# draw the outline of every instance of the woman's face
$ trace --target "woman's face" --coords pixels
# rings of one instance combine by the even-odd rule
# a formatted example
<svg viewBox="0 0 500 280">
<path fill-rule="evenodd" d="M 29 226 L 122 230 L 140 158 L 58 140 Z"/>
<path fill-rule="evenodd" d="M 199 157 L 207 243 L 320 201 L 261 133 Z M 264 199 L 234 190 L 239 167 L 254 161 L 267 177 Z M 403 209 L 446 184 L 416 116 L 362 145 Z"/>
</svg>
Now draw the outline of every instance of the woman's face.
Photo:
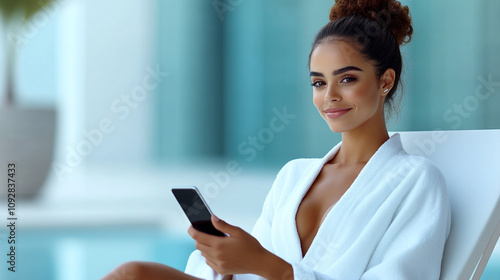
<svg viewBox="0 0 500 280">
<path fill-rule="evenodd" d="M 312 51 L 310 62 L 311 80 L 313 88 L 313 102 L 320 114 L 325 120 L 333 132 L 343 132 L 353 130 L 368 125 L 375 120 L 384 122 L 383 111 L 384 98 L 386 94 L 384 84 L 379 82 L 375 72 L 375 67 L 353 48 L 350 42 L 335 40 L 321 43 Z"/>
</svg>

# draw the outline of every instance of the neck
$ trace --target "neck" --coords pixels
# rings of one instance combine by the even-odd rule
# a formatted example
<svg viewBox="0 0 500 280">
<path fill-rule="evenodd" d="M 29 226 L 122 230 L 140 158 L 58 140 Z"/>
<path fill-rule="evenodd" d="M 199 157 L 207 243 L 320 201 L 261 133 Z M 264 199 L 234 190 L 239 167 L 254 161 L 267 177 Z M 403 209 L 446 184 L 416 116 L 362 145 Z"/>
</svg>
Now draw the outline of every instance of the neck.
<svg viewBox="0 0 500 280">
<path fill-rule="evenodd" d="M 389 137 L 383 116 L 381 120 L 380 118 L 368 121 L 356 129 L 348 131 L 342 133 L 342 143 L 337 155 L 333 158 L 333 163 L 338 163 L 344 165 L 366 164 L 371 157 L 378 149 L 381 145 L 389 139 Z"/>
</svg>

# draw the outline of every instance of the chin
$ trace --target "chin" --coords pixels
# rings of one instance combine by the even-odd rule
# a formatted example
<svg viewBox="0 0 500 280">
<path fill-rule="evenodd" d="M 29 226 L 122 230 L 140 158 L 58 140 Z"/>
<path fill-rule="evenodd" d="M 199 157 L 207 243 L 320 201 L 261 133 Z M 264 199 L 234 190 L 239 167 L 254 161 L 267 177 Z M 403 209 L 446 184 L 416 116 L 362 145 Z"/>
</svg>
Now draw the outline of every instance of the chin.
<svg viewBox="0 0 500 280">
<path fill-rule="evenodd" d="M 329 123 L 328 125 L 331 131 L 336 133 L 340 133 L 348 131 L 352 129 L 351 127 L 344 126 L 340 125 L 336 124 L 338 125 L 331 124 Z"/>
<path fill-rule="evenodd" d="M 352 122 L 348 122 L 347 120 L 343 120 L 337 119 L 333 120 L 328 118 L 329 117 L 324 116 L 323 118 L 329 127 L 332 132 L 339 133 L 345 132 L 350 130 L 354 128 L 352 124 Z"/>
<path fill-rule="evenodd" d="M 332 132 L 337 133 L 341 133 L 346 131 L 344 130 L 338 130 L 331 128 L 330 128 Z"/>
</svg>

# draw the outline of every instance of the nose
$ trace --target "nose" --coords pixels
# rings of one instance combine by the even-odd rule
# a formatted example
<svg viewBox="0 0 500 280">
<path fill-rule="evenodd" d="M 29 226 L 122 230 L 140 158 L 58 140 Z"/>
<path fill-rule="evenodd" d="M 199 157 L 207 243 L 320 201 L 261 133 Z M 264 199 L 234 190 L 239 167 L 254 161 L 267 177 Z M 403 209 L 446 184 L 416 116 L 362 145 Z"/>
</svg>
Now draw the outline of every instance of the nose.
<svg viewBox="0 0 500 280">
<path fill-rule="evenodd" d="M 324 98 L 325 102 L 336 102 L 341 101 L 341 97 L 337 90 L 333 87 L 328 87 L 327 91 L 325 92 L 325 96 Z"/>
</svg>

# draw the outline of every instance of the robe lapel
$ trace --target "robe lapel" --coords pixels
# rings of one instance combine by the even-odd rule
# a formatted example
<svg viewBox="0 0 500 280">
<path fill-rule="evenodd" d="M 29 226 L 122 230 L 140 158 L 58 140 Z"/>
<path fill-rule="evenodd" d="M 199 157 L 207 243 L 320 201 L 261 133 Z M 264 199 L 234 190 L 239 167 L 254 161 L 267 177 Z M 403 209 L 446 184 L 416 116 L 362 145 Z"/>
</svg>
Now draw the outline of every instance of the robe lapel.
<svg viewBox="0 0 500 280">
<path fill-rule="evenodd" d="M 327 153 L 328 154 L 314 163 L 307 172 L 307 176 L 305 176 L 299 181 L 294 189 L 293 194 L 291 194 L 291 203 L 288 203 L 288 208 L 286 212 L 290 214 L 290 216 L 286 218 L 287 224 L 285 228 L 292 229 L 293 234 L 291 235 L 293 239 L 289 246 L 288 255 L 296 262 L 301 262 L 303 258 L 302 257 L 302 252 L 300 240 L 296 224 L 296 215 L 300 204 L 303 198 L 309 189 L 321 170 L 325 163 L 332 159 L 337 152 L 340 147 L 341 143 L 339 143 Z"/>
<path fill-rule="evenodd" d="M 303 258 L 297 229 L 295 219 L 299 204 L 319 173 L 324 164 L 330 160 L 336 153 L 340 147 L 341 143 L 336 146 L 324 157 L 315 165 L 301 183 L 297 185 L 297 189 L 293 206 L 293 216 L 290 220 L 293 222 L 294 234 L 294 248 L 293 256 L 298 256 L 298 261 L 307 264 L 308 266 L 313 265 L 325 254 L 333 254 L 337 247 L 335 238 L 336 232 L 342 230 L 344 221 L 349 218 L 348 214 L 351 208 L 355 206 L 358 200 L 364 195 L 361 194 L 369 190 L 373 184 L 372 179 L 395 153 L 399 152 L 402 148 L 398 133 L 395 134 L 378 149 L 358 175 L 349 188 L 339 200 L 326 215 L 315 236 L 306 254 Z"/>
</svg>

